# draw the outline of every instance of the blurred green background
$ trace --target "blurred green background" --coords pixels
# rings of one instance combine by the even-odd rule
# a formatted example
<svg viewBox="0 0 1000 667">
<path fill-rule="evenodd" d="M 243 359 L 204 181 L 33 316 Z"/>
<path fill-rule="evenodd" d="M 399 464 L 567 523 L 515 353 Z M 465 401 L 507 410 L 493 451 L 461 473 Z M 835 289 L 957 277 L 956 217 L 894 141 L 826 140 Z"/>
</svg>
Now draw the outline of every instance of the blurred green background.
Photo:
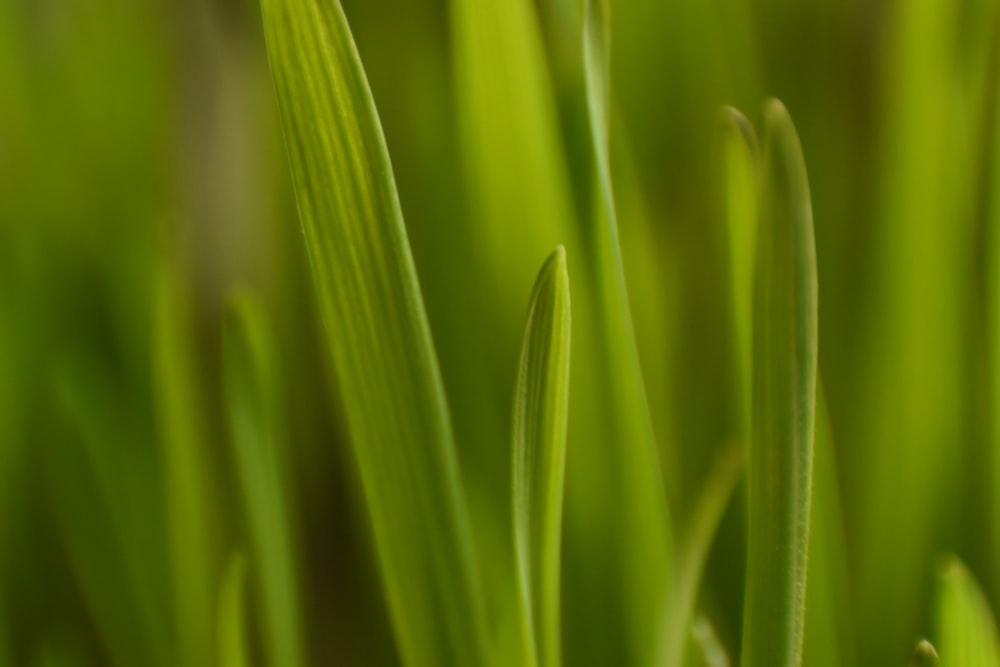
<svg viewBox="0 0 1000 667">
<path fill-rule="evenodd" d="M 234 551 L 255 556 L 224 408 L 222 313 L 233 290 L 249 291 L 262 303 L 275 338 L 282 477 L 308 664 L 377 665 L 398 662 L 382 598 L 362 496 L 330 373 L 287 167 L 257 8 L 250 0 L 0 0 L 0 665 L 167 665 L 210 617 L 192 619 L 209 581 L 219 582 Z M 807 641 L 806 664 L 900 665 L 917 638 L 929 630 L 934 565 L 945 551 L 961 555 L 1000 609 L 996 461 L 1000 448 L 1000 266 L 1000 175 L 998 3 L 991 0 L 612 0 L 612 156 L 624 258 L 641 359 L 672 513 L 683 525 L 717 452 L 740 435 L 741 414 L 726 233 L 720 107 L 734 104 L 756 121 L 765 95 L 781 97 L 796 121 L 811 182 L 819 271 L 820 371 L 830 427 L 817 460 L 814 529 L 829 541 L 812 563 L 827 573 L 808 595 L 836 598 L 837 633 Z M 550 246 L 533 236 L 526 210 L 565 210 L 585 234 L 595 205 L 577 0 L 520 1 L 529 37 L 509 75 L 530 69 L 542 106 L 525 111 L 501 85 L 471 114 L 477 51 L 494 48 L 485 33 L 473 44 L 447 0 L 342 0 L 379 109 L 448 395 L 482 569 L 502 568 L 509 539 L 509 419 L 518 348 L 530 285 Z M 734 660 L 739 652 L 745 558 L 744 504 L 738 496 L 721 522 L 699 602 Z M 539 157 L 507 135 L 506 118 L 524 112 L 561 159 L 539 167 L 566 187 L 566 202 L 535 205 L 510 174 Z M 570 429 L 567 520 L 602 508 L 588 490 L 602 474 L 601 461 L 574 447 L 574 432 L 601 428 L 598 417 L 577 409 Z M 566 664 L 607 664 L 571 638 L 589 612 L 569 608 Z M 191 576 L 176 545 L 190 526 L 209 571 Z M 177 506 L 175 489 L 189 483 L 200 489 L 195 505 Z M 575 589 L 572 535 L 564 552 L 567 596 Z M 841 646 L 838 656 L 808 646 Z M 503 157 L 484 170 L 481 155 Z"/>
</svg>

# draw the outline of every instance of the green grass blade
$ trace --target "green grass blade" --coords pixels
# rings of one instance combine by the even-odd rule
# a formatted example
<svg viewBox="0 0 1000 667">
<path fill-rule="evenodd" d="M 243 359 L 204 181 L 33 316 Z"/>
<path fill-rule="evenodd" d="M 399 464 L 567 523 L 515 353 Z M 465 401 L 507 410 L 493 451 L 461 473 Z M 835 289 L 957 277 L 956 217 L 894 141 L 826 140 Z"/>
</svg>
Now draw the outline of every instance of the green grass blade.
<svg viewBox="0 0 1000 667">
<path fill-rule="evenodd" d="M 803 664 L 813 667 L 835 667 L 857 664 L 854 652 L 854 637 L 850 604 L 852 592 L 848 575 L 848 552 L 846 546 L 839 482 L 838 465 L 825 393 L 821 380 L 817 390 L 814 453 L 814 478 L 809 539 L 808 602 L 806 606 Z"/>
<path fill-rule="evenodd" d="M 909 663 L 909 667 L 938 667 L 940 660 L 937 652 L 933 645 L 927 640 L 920 640 L 915 648 Z"/>
<path fill-rule="evenodd" d="M 721 450 L 697 501 L 694 511 L 679 547 L 676 569 L 674 575 L 675 583 L 672 587 L 657 664 L 667 667 L 676 667 L 682 664 L 685 645 L 684 636 L 693 625 L 692 620 L 706 562 L 720 522 L 742 475 L 745 462 L 744 448 L 741 443 L 732 443 Z"/>
<path fill-rule="evenodd" d="M 986 599 L 972 575 L 958 559 L 950 558 L 941 568 L 938 574 L 935 608 L 936 643 L 943 663 L 947 666 L 978 667 L 995 667 L 1000 664 L 1000 646 L 993 616 Z"/>
<path fill-rule="evenodd" d="M 758 174 L 759 151 L 757 138 L 752 126 L 742 113 L 730 106 L 723 110 L 723 150 L 725 166 L 726 216 L 731 291 L 740 380 L 742 388 L 742 416 L 744 437 L 749 439 L 752 399 L 752 329 L 754 269 L 759 191 Z"/>
<path fill-rule="evenodd" d="M 714 628 L 709 620 L 703 616 L 699 616 L 691 623 L 685 663 L 686 667 L 729 667 L 730 659 Z"/>
<path fill-rule="evenodd" d="M 526 665 L 561 666 L 560 597 L 562 516 L 569 392 L 570 336 L 571 325 L 569 280 L 564 249 L 560 247 L 553 252 L 540 271 L 531 297 L 515 391 L 513 421 L 513 501 L 514 535 L 522 605 L 527 623 L 529 646 Z"/>
<path fill-rule="evenodd" d="M 757 249 L 754 311 L 753 420 L 749 465 L 748 561 L 742 660 L 743 667 L 798 667 L 801 663 L 808 544 L 817 363 L 817 277 L 810 196 L 803 157 L 792 121 L 781 102 L 770 100 L 765 111 L 767 125 Z"/>
<path fill-rule="evenodd" d="M 224 573 L 219 593 L 216 619 L 218 662 L 218 667 L 246 667 L 249 663 L 246 650 L 247 640 L 245 603 L 246 597 L 246 562 L 242 554 L 236 553 L 231 557 Z"/>
<path fill-rule="evenodd" d="M 271 335 L 258 303 L 245 293 L 230 300 L 225 323 L 223 352 L 225 387 L 232 444 L 250 532 L 256 579 L 262 593 L 263 621 L 271 663 L 296 667 L 303 664 L 299 599 L 291 524 L 286 487 L 287 463 L 282 459 L 283 425 L 280 378 Z"/>
<path fill-rule="evenodd" d="M 278 98 L 298 204 L 334 366 L 371 519 L 392 621 L 403 662 L 411 666 L 479 665 L 488 663 L 480 586 L 474 566 L 469 526 L 443 387 L 404 225 L 386 145 L 363 69 L 340 4 L 332 0 L 262 0 L 263 17 L 272 74 Z"/>
<path fill-rule="evenodd" d="M 185 664 L 209 664 L 213 656 L 214 577 L 215 559 L 213 503 L 207 483 L 213 476 L 208 468 L 204 418 L 197 376 L 184 286 L 179 265 L 173 257 L 165 254 L 160 260 L 154 286 L 153 361 L 157 407 L 165 480 L 167 517 L 172 573 L 172 587 L 180 653 L 179 662 Z"/>
<path fill-rule="evenodd" d="M 610 49 L 609 6 L 606 0 L 588 0 L 584 5 L 583 45 L 588 106 L 601 203 L 594 240 L 600 320 L 604 328 L 605 359 L 609 376 L 620 491 L 619 568 L 622 578 L 622 619 L 625 624 L 625 640 L 630 663 L 645 664 L 655 659 L 662 615 L 670 583 L 669 579 L 673 555 L 672 530 L 661 478 L 661 470 L 640 367 L 621 256 L 609 158 L 609 71 Z"/>
</svg>

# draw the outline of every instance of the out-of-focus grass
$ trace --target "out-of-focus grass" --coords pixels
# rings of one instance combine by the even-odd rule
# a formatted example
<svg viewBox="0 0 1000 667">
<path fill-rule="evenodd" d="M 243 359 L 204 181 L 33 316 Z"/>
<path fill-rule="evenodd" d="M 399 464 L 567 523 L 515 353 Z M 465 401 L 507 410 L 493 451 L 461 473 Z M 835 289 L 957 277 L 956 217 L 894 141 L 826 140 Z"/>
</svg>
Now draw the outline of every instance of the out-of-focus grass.
<svg viewBox="0 0 1000 667">
<path fill-rule="evenodd" d="M 399 586 L 441 593 L 465 576 L 482 588 L 482 654 L 512 665 L 521 634 L 513 534 L 510 418 L 525 305 L 535 273 L 552 246 L 565 244 L 573 290 L 573 333 L 560 584 L 564 664 L 648 664 L 665 636 L 696 637 L 683 654 L 700 664 L 743 660 L 746 505 L 740 493 L 714 531 L 728 493 L 713 494 L 718 462 L 747 442 L 752 421 L 753 252 L 758 174 L 748 128 L 767 93 L 785 101 L 799 133 L 812 196 L 819 297 L 819 362 L 827 399 L 819 399 L 804 628 L 805 665 L 904 665 L 918 637 L 928 635 L 947 662 L 956 642 L 933 595 L 938 554 L 954 551 L 983 585 L 975 606 L 1000 609 L 998 283 L 998 5 L 986 0 L 871 3 L 617 0 L 604 4 L 611 22 L 584 24 L 586 4 L 570 0 L 492 3 L 469 0 L 267 0 L 269 7 L 315 7 L 300 31 L 342 10 L 359 52 L 346 69 L 330 47 L 309 49 L 286 70 L 285 109 L 303 110 L 302 87 L 328 91 L 301 136 L 341 178 L 297 178 L 298 210 L 285 158 L 259 8 L 254 0 L 8 0 L 0 3 L 0 665 L 119 665 L 288 663 L 385 664 L 417 661 L 417 644 L 458 652 L 477 612 L 453 614 L 451 634 L 435 613 L 422 616 L 417 633 L 399 629 L 421 615 L 397 603 Z M 468 512 L 470 571 L 461 575 L 465 538 L 434 540 L 411 524 L 369 519 L 383 491 L 435 525 L 450 525 L 450 503 L 424 505 L 406 484 L 451 489 L 420 474 L 436 466 L 394 437 L 359 438 L 359 419 L 384 435 L 400 408 L 436 416 L 455 441 L 440 469 L 453 470 Z M 282 465 L 245 457 L 229 401 L 256 382 L 224 365 L 223 302 L 239 284 L 271 315 L 275 360 L 263 393 L 244 396 L 251 436 L 270 441 Z M 323 72 L 360 90 L 366 77 L 391 157 L 366 166 L 359 151 L 312 140 L 360 113 L 370 134 L 381 132 L 365 101 L 303 80 Z M 313 197 L 337 199 L 359 173 L 388 198 L 394 183 L 413 261 L 373 208 L 309 211 Z M 398 301 L 361 289 L 366 271 L 404 267 L 423 287 Z M 440 359 L 440 387 L 395 404 L 376 399 L 402 389 L 414 359 Z M 665 575 L 680 576 L 694 626 L 678 630 L 648 610 L 673 599 Z M 427 340 L 372 314 L 426 302 Z M 438 575 L 405 571 L 398 586 L 381 587 L 387 564 L 422 555 Z M 225 556 L 246 553 L 245 634 L 235 626 L 239 587 Z M 397 340 L 381 371 L 369 353 L 377 340 Z M 354 319 L 319 312 L 337 290 Z M 719 128 L 723 106 L 742 108 L 750 119 Z M 338 234 L 300 233 L 297 212 Z M 677 527 L 676 548 L 645 545 Z M 384 264 L 372 261 L 369 242 L 391 249 Z M 944 589 L 968 593 L 969 586 L 941 574 Z M 669 504 L 663 513 L 650 498 L 659 483 Z M 684 553 L 709 553 L 687 569 Z"/>
</svg>

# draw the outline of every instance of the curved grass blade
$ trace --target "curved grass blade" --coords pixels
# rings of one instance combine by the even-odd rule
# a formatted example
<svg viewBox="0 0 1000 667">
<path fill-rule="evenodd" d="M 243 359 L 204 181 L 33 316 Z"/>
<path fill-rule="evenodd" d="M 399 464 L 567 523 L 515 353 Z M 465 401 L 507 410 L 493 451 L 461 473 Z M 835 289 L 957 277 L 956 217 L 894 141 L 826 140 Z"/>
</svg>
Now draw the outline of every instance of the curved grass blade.
<svg viewBox="0 0 1000 667">
<path fill-rule="evenodd" d="M 259 566 L 254 571 L 262 594 L 263 620 L 271 664 L 297 667 L 303 664 L 299 600 L 294 551 L 286 489 L 287 467 L 281 456 L 283 432 L 280 379 L 272 339 L 259 305 L 248 294 L 239 294 L 230 300 L 225 320 L 223 354 L 225 387 L 230 429 L 235 461 L 247 515 L 254 560 Z"/>
<path fill-rule="evenodd" d="M 737 442 L 724 447 L 718 455 L 707 481 L 697 501 L 694 512 L 679 548 L 677 563 L 662 640 L 659 650 L 659 658 L 655 664 L 667 667 L 677 667 L 682 664 L 685 645 L 684 638 L 689 629 L 693 631 L 695 624 L 692 619 L 705 565 L 719 524 L 741 477 L 745 462 L 744 446 Z"/>
<path fill-rule="evenodd" d="M 703 616 L 698 616 L 691 624 L 688 644 L 687 657 L 685 663 L 686 667 L 729 667 L 730 659 L 714 628 L 708 619 Z"/>
<path fill-rule="evenodd" d="M 801 664 L 809 527 L 817 357 L 817 277 L 810 196 L 804 162 L 795 129 L 783 104 L 772 99 L 764 109 L 767 125 L 756 263 L 753 346 L 753 419 L 749 466 L 748 568 L 744 616 L 742 666 L 746 667 L 797 667 Z"/>
<path fill-rule="evenodd" d="M 474 567 L 469 525 L 443 388 L 384 139 L 367 81 L 341 6 L 334 0 L 262 0 L 265 33 L 299 208 L 331 354 L 367 502 L 396 637 L 404 663 L 411 666 L 483 665 L 489 664 L 479 580 Z"/>
<path fill-rule="evenodd" d="M 933 645 L 927 640 L 920 640 L 915 648 L 909 663 L 909 667 L 938 667 L 940 660 L 937 652 Z"/>
<path fill-rule="evenodd" d="M 1000 646 L 993 616 L 986 599 L 972 575 L 957 558 L 950 558 L 939 570 L 937 581 L 935 616 L 936 638 L 942 662 L 946 665 L 969 667 L 995 667 L 1000 664 Z"/>
<path fill-rule="evenodd" d="M 851 589 L 847 568 L 848 558 L 845 539 L 837 461 L 831 424 L 821 377 L 817 389 L 814 452 L 814 481 L 809 538 L 808 601 L 806 608 L 804 632 L 803 664 L 813 667 L 837 667 L 857 664 L 854 653 L 854 640 L 851 610 Z"/>
<path fill-rule="evenodd" d="M 726 214 L 732 307 L 735 325 L 742 399 L 743 435 L 749 440 L 752 398 L 752 339 L 754 266 L 759 198 L 759 155 L 758 140 L 751 124 L 741 112 L 731 107 L 726 107 L 722 113 L 724 159 L 725 163 Z"/>
<path fill-rule="evenodd" d="M 672 529 L 661 478 L 661 469 L 639 361 L 622 262 L 609 159 L 609 67 L 610 51 L 609 8 L 607 0 L 587 0 L 584 5 L 583 44 L 587 98 L 593 147 L 601 196 L 600 218 L 594 226 L 594 247 L 597 271 L 598 302 L 613 412 L 617 470 L 621 507 L 618 540 L 618 568 L 622 575 L 622 619 L 629 664 L 646 664 L 655 659 L 662 615 L 669 588 L 673 554 Z"/>
<path fill-rule="evenodd" d="M 249 664 L 246 651 L 247 637 L 245 616 L 246 563 L 242 554 L 236 553 L 231 558 L 226 568 L 220 587 L 216 622 L 218 659 L 218 667 L 245 667 Z"/>
<path fill-rule="evenodd" d="M 570 337 L 571 325 L 569 280 L 564 249 L 560 246 L 550 256 L 540 271 L 532 294 L 522 348 L 514 401 L 513 426 L 513 502 L 514 534 L 522 607 L 526 621 L 529 644 L 525 665 L 561 666 L 560 599 L 560 566 L 563 498 L 569 392 Z"/>
</svg>

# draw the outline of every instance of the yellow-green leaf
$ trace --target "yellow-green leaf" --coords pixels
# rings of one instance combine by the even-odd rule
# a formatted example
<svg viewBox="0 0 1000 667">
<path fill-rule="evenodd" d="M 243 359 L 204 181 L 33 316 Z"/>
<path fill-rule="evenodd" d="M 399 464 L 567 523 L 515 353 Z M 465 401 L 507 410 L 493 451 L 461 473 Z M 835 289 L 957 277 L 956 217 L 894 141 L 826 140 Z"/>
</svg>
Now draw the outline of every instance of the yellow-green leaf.
<svg viewBox="0 0 1000 667">
<path fill-rule="evenodd" d="M 937 652 L 933 645 L 927 640 L 920 640 L 917 644 L 912 655 L 909 663 L 910 667 L 937 667 L 939 664 L 939 657 Z"/>
<path fill-rule="evenodd" d="M 393 178 L 388 152 L 362 65 L 341 6 L 336 0 L 262 0 L 265 34 L 299 209 L 333 364 L 367 503 L 395 634 L 404 663 L 413 667 L 488 664 L 480 585 L 473 562 L 468 516 L 460 481 L 445 396 Z"/>
<path fill-rule="evenodd" d="M 817 363 L 817 276 L 811 205 L 805 166 L 795 128 L 783 104 L 773 99 L 765 106 L 766 133 L 754 287 L 752 435 L 749 464 L 748 566 L 743 635 L 742 663 L 744 667 L 799 667 L 802 652 L 810 506 Z"/>
<path fill-rule="evenodd" d="M 609 157 L 609 71 L 610 49 L 609 8 L 607 0 L 588 0 L 584 3 L 583 50 L 589 118 L 599 189 L 598 218 L 593 226 L 597 292 L 613 423 L 616 470 L 608 472 L 617 476 L 620 523 L 617 527 L 616 556 L 620 582 L 624 643 L 629 663 L 646 664 L 655 659 L 662 618 L 668 594 L 673 553 L 672 530 L 661 477 L 661 469 L 640 366 L 621 255 Z"/>
<path fill-rule="evenodd" d="M 570 338 L 571 323 L 569 281 L 564 250 L 560 246 L 550 256 L 539 273 L 531 297 L 521 354 L 514 400 L 513 425 L 513 501 L 514 535 L 522 606 L 529 640 L 525 664 L 552 667 L 561 666 L 560 601 L 560 562 L 564 479 L 569 392 Z"/>
<path fill-rule="evenodd" d="M 246 596 L 246 563 L 242 554 L 236 553 L 230 559 L 225 571 L 219 591 L 216 622 L 217 634 L 218 667 L 246 667 L 249 663 L 247 655 L 247 641 L 245 604 Z"/>
<path fill-rule="evenodd" d="M 274 356 L 274 346 L 260 306 L 248 294 L 240 294 L 231 299 L 225 323 L 223 353 L 225 388 L 232 447 L 247 518 L 254 562 L 259 565 L 254 571 L 262 597 L 262 623 L 271 664 L 296 667 L 302 664 L 300 609 L 289 504 L 286 487 L 287 463 L 282 456 L 284 440 L 280 379 Z"/>
<path fill-rule="evenodd" d="M 938 574 L 935 611 L 935 638 L 943 664 L 947 667 L 997 667 L 1000 663 L 1000 649 L 995 622 L 987 600 L 972 575 L 957 558 L 950 558 L 941 568 Z"/>
</svg>

